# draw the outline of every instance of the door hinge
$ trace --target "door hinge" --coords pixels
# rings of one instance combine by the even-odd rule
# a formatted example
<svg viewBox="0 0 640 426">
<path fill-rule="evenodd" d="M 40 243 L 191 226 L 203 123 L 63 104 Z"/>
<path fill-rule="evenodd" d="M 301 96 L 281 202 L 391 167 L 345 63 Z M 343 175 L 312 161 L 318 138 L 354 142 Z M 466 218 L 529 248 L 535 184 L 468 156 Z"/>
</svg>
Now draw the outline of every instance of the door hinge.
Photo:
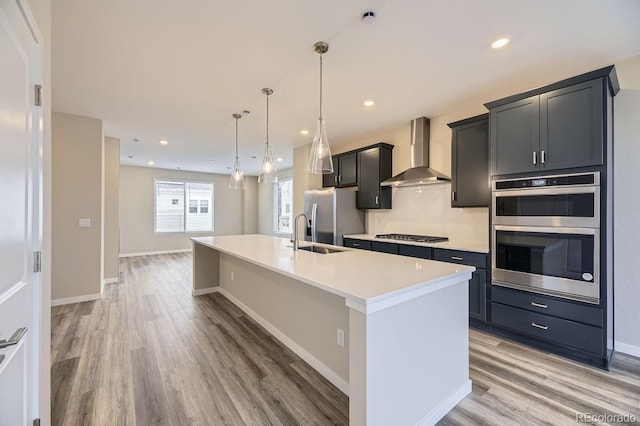
<svg viewBox="0 0 640 426">
<path fill-rule="evenodd" d="M 41 272 L 41 251 L 37 251 L 35 252 L 34 253 L 34 271 L 32 272 L 36 273 Z"/>
<path fill-rule="evenodd" d="M 34 418 L 33 425 L 34 426 L 40 426 L 40 418 L 36 418 L 35 420 Z"/>
<path fill-rule="evenodd" d="M 42 106 L 43 104 L 43 96 L 42 85 L 35 85 L 35 98 L 34 100 L 35 106 Z"/>
</svg>

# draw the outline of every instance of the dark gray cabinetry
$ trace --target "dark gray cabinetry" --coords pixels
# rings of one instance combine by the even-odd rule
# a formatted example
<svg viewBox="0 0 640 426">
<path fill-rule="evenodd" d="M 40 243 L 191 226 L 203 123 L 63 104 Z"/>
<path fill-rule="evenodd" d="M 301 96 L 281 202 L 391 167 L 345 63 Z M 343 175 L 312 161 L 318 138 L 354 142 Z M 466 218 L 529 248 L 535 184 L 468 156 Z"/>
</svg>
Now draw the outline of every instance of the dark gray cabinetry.
<svg viewBox="0 0 640 426">
<path fill-rule="evenodd" d="M 489 161 L 488 118 L 488 113 L 471 118 L 448 124 L 452 131 L 451 199 L 451 207 L 470 207 L 489 206 L 490 194 L 488 165 Z"/>
<path fill-rule="evenodd" d="M 469 282 L 469 318 L 475 320 L 474 324 L 479 324 L 487 321 L 487 297 L 489 277 L 489 258 L 487 254 L 436 248 L 398 243 L 391 243 L 350 238 L 344 238 L 343 246 L 406 256 L 461 264 L 476 267 Z"/>
<path fill-rule="evenodd" d="M 546 171 L 603 165 L 605 160 L 604 151 L 606 113 L 607 89 L 614 95 L 619 89 L 614 67 L 608 67 L 524 93 L 485 104 L 489 111 L 490 163 L 490 175 L 506 175 L 510 174 Z"/>
<path fill-rule="evenodd" d="M 392 176 L 392 150 L 393 146 L 386 144 L 380 144 L 358 152 L 357 157 L 357 172 L 358 190 L 356 200 L 356 206 L 360 209 L 389 209 L 392 207 L 391 192 L 391 187 L 381 187 L 380 183 Z"/>
<path fill-rule="evenodd" d="M 469 283 L 469 317 L 484 322 L 487 318 L 487 300 L 488 266 L 488 255 L 479 253 L 472 253 L 463 251 L 439 249 L 435 248 L 433 251 L 433 260 L 462 264 L 476 267 L 476 271 L 472 272 L 472 277 Z"/>
<path fill-rule="evenodd" d="M 360 249 L 371 250 L 371 242 L 367 240 L 363 240 L 347 238 L 343 238 L 343 244 L 345 247 L 356 248 Z"/>
<path fill-rule="evenodd" d="M 334 173 L 330 174 L 323 174 L 323 187 L 345 187 L 357 185 L 357 153 L 355 152 L 348 153 L 332 156 L 332 160 L 334 169 Z"/>
<path fill-rule="evenodd" d="M 555 299 L 551 297 L 500 287 L 495 287 L 492 292 L 492 302 L 491 307 L 492 317 L 491 322 L 495 324 L 538 339 L 563 346 L 570 350 L 575 349 L 598 356 L 606 355 L 603 324 L 603 310 L 597 307 L 587 306 L 581 303 Z"/>
</svg>

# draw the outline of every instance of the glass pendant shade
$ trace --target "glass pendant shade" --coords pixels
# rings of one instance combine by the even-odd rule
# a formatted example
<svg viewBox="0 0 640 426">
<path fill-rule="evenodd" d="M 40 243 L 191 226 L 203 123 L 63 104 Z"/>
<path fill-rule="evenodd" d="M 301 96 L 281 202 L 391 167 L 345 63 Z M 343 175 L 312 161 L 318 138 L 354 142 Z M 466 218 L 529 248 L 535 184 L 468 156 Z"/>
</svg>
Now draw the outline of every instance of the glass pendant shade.
<svg viewBox="0 0 640 426">
<path fill-rule="evenodd" d="M 307 168 L 309 173 L 321 174 L 329 174 L 333 173 L 333 164 L 331 156 L 331 153 L 326 134 L 325 122 L 323 118 L 318 118 L 316 131 L 309 156 Z"/>
<path fill-rule="evenodd" d="M 239 157 L 238 152 L 238 121 L 241 116 L 240 114 L 233 114 L 234 119 L 236 120 L 235 141 L 235 147 L 236 153 L 234 165 L 233 170 L 230 176 L 229 189 L 236 190 L 245 190 L 245 183 L 244 174 L 240 167 Z"/>
<path fill-rule="evenodd" d="M 266 143 L 265 150 L 260 173 L 258 179 L 258 183 L 270 184 L 277 183 L 278 180 L 277 175 L 277 170 L 274 163 L 270 145 Z"/>
<path fill-rule="evenodd" d="M 265 149 L 260 172 L 258 179 L 258 183 L 269 184 L 277 183 L 277 172 L 273 158 L 269 141 L 269 96 L 273 93 L 273 89 L 265 88 L 261 90 L 266 96 L 266 138 Z"/>
<path fill-rule="evenodd" d="M 323 81 L 322 74 L 323 66 L 322 55 L 328 51 L 328 44 L 324 42 L 318 42 L 314 44 L 314 49 L 320 56 L 320 62 L 319 109 L 319 117 L 317 123 L 316 131 L 309 156 L 307 168 L 308 173 L 319 174 L 330 174 L 334 172 L 329 144 L 326 132 L 325 121 L 322 115 L 322 85 Z"/>
</svg>

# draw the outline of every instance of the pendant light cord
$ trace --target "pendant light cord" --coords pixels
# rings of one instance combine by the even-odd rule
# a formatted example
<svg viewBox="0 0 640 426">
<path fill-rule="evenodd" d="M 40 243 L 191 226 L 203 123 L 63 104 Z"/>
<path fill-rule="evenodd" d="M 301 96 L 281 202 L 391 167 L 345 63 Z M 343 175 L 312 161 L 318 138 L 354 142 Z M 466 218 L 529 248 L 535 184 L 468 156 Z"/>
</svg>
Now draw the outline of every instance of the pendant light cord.
<svg viewBox="0 0 640 426">
<path fill-rule="evenodd" d="M 268 147 L 269 143 L 269 94 L 267 94 L 266 97 L 266 144 Z"/>
<path fill-rule="evenodd" d="M 322 72 L 323 68 L 323 58 L 321 53 L 320 56 L 320 97 L 319 95 L 320 100 L 319 107 L 320 109 L 319 114 L 319 118 L 322 119 L 322 94 L 323 74 Z"/>
<path fill-rule="evenodd" d="M 239 158 L 238 151 L 238 118 L 236 118 L 235 129 L 235 138 L 236 160 L 236 164 Z"/>
</svg>

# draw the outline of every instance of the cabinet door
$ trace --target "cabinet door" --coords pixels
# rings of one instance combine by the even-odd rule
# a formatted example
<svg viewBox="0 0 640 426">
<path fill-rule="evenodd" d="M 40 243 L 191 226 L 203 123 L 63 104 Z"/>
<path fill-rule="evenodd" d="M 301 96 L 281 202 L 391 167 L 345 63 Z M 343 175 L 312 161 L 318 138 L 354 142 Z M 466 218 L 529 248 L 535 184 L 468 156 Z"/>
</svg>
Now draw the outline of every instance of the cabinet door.
<svg viewBox="0 0 640 426">
<path fill-rule="evenodd" d="M 539 96 L 535 96 L 500 106 L 491 109 L 489 119 L 490 129 L 489 133 L 490 141 L 491 175 L 497 175 L 538 171 L 540 159 L 538 158 L 539 144 Z"/>
<path fill-rule="evenodd" d="M 358 188 L 356 202 L 357 209 L 391 209 L 391 187 L 381 187 L 379 182 L 391 177 L 392 159 L 392 153 L 391 149 L 378 147 L 374 147 L 358 152 L 357 157 L 357 176 Z"/>
<path fill-rule="evenodd" d="M 603 124 L 603 79 L 598 79 L 553 91 L 540 95 L 540 161 L 542 170 L 550 170 L 603 164 L 603 149 L 604 143 Z"/>
<path fill-rule="evenodd" d="M 452 192 L 451 207 L 466 207 L 489 206 L 490 190 L 488 173 L 489 163 L 488 130 L 488 120 L 485 118 L 478 121 L 460 126 L 452 129 L 452 161 L 451 188 Z"/>
<path fill-rule="evenodd" d="M 338 167 L 339 169 L 338 186 L 344 187 L 345 186 L 353 186 L 357 184 L 357 153 L 354 153 L 346 155 L 340 155 L 338 161 L 339 165 Z"/>
<path fill-rule="evenodd" d="M 358 249 L 371 250 L 371 242 L 366 240 L 353 239 L 349 238 L 344 238 L 343 240 L 343 244 L 345 247 L 358 248 Z"/>
<path fill-rule="evenodd" d="M 393 243 L 389 243 L 373 241 L 371 243 L 371 250 L 374 251 L 393 254 L 397 254 L 399 253 L 398 244 Z"/>
<path fill-rule="evenodd" d="M 472 273 L 472 277 L 469 283 L 469 317 L 486 322 L 486 287 L 487 283 L 486 274 L 486 270 L 482 269 L 478 269 Z"/>
<path fill-rule="evenodd" d="M 333 165 L 334 173 L 328 174 L 323 174 L 322 178 L 323 182 L 323 187 L 334 187 L 338 185 L 339 167 L 340 164 L 338 156 L 332 156 L 332 161 Z"/>
</svg>

